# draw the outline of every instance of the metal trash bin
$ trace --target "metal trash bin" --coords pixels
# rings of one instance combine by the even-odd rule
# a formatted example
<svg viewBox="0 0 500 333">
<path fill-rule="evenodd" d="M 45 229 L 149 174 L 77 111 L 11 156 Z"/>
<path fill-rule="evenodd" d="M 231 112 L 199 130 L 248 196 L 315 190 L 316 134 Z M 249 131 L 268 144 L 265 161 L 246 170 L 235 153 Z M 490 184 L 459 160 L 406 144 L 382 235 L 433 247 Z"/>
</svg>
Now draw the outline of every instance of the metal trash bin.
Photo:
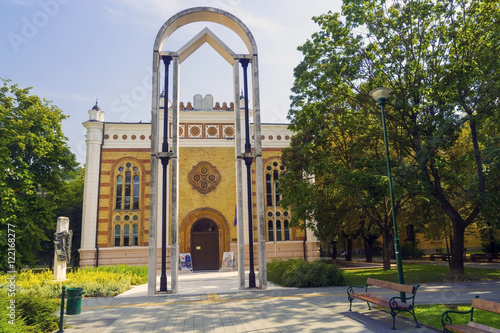
<svg viewBox="0 0 500 333">
<path fill-rule="evenodd" d="M 67 295 L 67 303 L 66 314 L 69 315 L 73 315 L 80 314 L 81 312 L 81 303 L 82 295 L 84 294 L 83 289 L 84 288 L 68 288 L 66 289 Z"/>
</svg>

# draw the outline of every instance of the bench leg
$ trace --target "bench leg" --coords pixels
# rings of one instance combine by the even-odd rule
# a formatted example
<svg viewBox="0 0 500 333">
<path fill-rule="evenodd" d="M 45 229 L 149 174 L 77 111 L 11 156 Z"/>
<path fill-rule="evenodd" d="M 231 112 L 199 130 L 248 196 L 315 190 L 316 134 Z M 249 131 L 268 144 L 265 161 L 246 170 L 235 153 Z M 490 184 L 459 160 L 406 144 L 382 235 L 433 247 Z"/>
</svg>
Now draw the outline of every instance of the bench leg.
<svg viewBox="0 0 500 333">
<path fill-rule="evenodd" d="M 415 320 L 416 326 L 414 327 L 419 328 L 420 328 L 420 326 L 416 318 L 415 314 L 414 309 L 411 311 L 410 311 L 413 316 L 414 320 Z"/>
<path fill-rule="evenodd" d="M 348 299 L 350 303 L 349 311 L 352 311 L 352 302 L 354 298 L 350 296 L 349 292 L 348 295 Z"/>
<path fill-rule="evenodd" d="M 391 329 L 394 330 L 396 330 L 395 325 L 395 318 L 397 314 L 398 313 L 396 313 L 392 311 L 391 310 L 391 314 L 393 321 L 393 325 Z"/>
<path fill-rule="evenodd" d="M 391 312 L 390 312 L 393 319 L 393 325 L 391 329 L 394 330 L 396 330 L 395 325 L 395 319 L 397 315 L 400 312 L 396 312 L 391 310 Z M 416 326 L 414 327 L 419 328 L 421 327 L 418 322 L 415 315 L 414 310 L 414 309 L 410 311 L 404 311 L 406 312 L 410 312 L 412 315 L 415 321 Z"/>
<path fill-rule="evenodd" d="M 369 311 L 370 310 L 372 310 L 371 306 L 370 305 L 368 301 L 367 303 Z"/>
</svg>

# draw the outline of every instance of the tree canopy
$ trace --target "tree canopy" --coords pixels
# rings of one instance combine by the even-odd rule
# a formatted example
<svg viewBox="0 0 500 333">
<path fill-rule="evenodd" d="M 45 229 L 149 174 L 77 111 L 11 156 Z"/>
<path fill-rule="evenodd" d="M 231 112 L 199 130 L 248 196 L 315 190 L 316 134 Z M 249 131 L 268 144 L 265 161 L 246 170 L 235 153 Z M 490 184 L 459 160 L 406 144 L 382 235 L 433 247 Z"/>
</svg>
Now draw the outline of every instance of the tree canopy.
<svg viewBox="0 0 500 333">
<path fill-rule="evenodd" d="M 45 233 L 55 229 L 55 211 L 56 205 L 53 199 L 62 189 L 62 184 L 68 175 L 77 165 L 74 154 L 70 150 L 60 124 L 66 117 L 58 107 L 30 93 L 30 88 L 21 88 L 3 79 L 3 85 L 0 89 L 0 171 L 0 220 L 1 230 L 0 245 L 3 253 L 7 253 L 7 235 L 8 229 L 15 231 L 16 268 L 26 264 L 32 265 L 37 261 L 36 254 L 41 248 L 41 243 L 48 240 Z M 0 269 L 7 270 L 7 258 L 2 258 Z"/>
<path fill-rule="evenodd" d="M 279 185 L 294 214 L 300 206 L 294 204 L 294 187 L 302 183 L 300 169 L 326 191 L 318 195 L 327 197 L 331 193 L 341 193 L 337 199 L 355 201 L 363 213 L 378 224 L 382 232 L 391 224 L 388 192 L 379 109 L 367 92 L 379 86 L 389 87 L 392 91 L 386 105 L 386 113 L 396 200 L 396 211 L 401 215 L 407 205 L 418 206 L 425 202 L 441 209 L 453 225 L 451 272 L 463 273 L 463 246 L 465 229 L 479 218 L 483 210 L 490 215 L 496 204 L 498 185 L 499 132 L 495 130 L 499 123 L 500 69 L 500 3 L 484 0 L 441 1 L 431 0 L 398 0 L 392 1 L 344 0 L 342 13 L 328 13 L 314 18 L 321 28 L 299 49 L 305 57 L 294 71 L 295 80 L 289 117 L 292 129 L 297 132 L 289 152 L 285 152 L 283 162 L 288 170 Z M 292 161 L 287 157 L 307 151 L 301 161 Z M 405 214 L 402 223 L 413 224 L 412 216 Z M 405 210 L 418 213 L 412 206 Z M 337 217 L 331 223 L 342 224 Z M 315 208 L 307 208 L 314 215 Z"/>
</svg>

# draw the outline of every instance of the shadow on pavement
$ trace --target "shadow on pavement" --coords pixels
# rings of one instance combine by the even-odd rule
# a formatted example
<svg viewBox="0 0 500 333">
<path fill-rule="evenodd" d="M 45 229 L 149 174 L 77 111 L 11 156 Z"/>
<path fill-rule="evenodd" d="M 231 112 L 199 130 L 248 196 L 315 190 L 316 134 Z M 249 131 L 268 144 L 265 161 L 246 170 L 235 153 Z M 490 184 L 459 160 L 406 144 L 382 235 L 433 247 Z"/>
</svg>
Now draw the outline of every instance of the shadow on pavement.
<svg viewBox="0 0 500 333">
<path fill-rule="evenodd" d="M 375 309 L 373 310 L 353 311 L 351 312 L 347 311 L 339 313 L 350 319 L 359 323 L 377 333 L 388 332 L 418 332 L 422 333 L 427 332 L 442 332 L 442 330 L 420 323 L 421 328 L 416 328 L 413 320 L 400 315 L 396 316 L 395 327 L 396 325 L 396 331 L 392 330 L 392 317 L 388 311 L 381 309 Z"/>
</svg>

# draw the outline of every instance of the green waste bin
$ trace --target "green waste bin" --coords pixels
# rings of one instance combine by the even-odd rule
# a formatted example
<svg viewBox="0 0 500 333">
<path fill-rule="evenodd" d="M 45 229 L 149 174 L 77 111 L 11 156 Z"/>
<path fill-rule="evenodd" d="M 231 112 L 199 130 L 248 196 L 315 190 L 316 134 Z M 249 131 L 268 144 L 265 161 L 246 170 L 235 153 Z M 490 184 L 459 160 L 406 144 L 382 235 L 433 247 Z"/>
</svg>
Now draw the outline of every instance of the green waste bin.
<svg viewBox="0 0 500 333">
<path fill-rule="evenodd" d="M 68 288 L 66 289 L 67 295 L 67 303 L 66 314 L 69 315 L 73 315 L 80 314 L 81 312 L 81 304 L 82 294 L 84 294 L 83 289 L 84 288 Z"/>
</svg>

